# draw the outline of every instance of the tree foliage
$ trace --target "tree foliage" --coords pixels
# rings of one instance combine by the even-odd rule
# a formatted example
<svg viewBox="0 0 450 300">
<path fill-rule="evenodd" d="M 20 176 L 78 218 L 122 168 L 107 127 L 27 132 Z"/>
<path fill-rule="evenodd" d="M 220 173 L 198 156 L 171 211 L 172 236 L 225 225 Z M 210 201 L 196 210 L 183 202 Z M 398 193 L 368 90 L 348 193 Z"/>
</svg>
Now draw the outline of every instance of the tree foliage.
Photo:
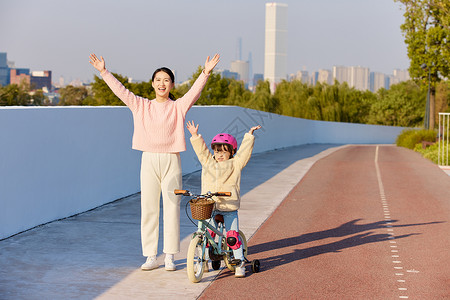
<svg viewBox="0 0 450 300">
<path fill-rule="evenodd" d="M 402 3 L 405 8 L 405 22 L 401 25 L 401 29 L 405 37 L 405 42 L 407 45 L 408 56 L 410 60 L 409 72 L 411 77 L 425 89 L 430 84 L 430 128 L 434 128 L 435 118 L 435 100 L 436 84 L 443 79 L 449 77 L 450 67 L 450 49 L 449 45 L 450 41 L 450 4 L 448 0 L 394 0 Z"/>
<path fill-rule="evenodd" d="M 60 89 L 59 94 L 60 92 L 60 101 L 59 105 L 65 105 L 63 106 L 74 105 L 83 105 L 86 98 L 87 98 L 88 94 L 87 88 L 83 86 L 81 87 L 75 87 L 71 85 L 69 85 L 65 87 Z"/>
</svg>

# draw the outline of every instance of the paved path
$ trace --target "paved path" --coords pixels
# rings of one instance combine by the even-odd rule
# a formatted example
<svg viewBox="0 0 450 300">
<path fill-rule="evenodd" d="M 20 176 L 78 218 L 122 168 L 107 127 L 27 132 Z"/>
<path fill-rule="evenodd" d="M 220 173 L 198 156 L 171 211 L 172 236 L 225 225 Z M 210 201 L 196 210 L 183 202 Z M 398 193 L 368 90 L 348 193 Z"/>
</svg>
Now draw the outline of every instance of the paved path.
<svg viewBox="0 0 450 300">
<path fill-rule="evenodd" d="M 0 241 L 0 299 L 130 299 L 196 299 L 217 275 L 219 271 L 208 273 L 200 284 L 193 284 L 188 280 L 185 271 L 185 260 L 189 236 L 195 229 L 182 212 L 181 227 L 181 252 L 175 256 L 179 271 L 173 272 L 166 272 L 163 267 L 145 273 L 138 268 L 145 261 L 141 254 L 140 235 L 140 195 L 136 194 L 103 206 L 97 209 L 69 218 L 44 225 L 4 240 Z M 241 187 L 243 198 L 243 204 L 240 211 L 241 227 L 249 238 L 270 215 L 316 161 L 336 150 L 335 145 L 306 145 L 253 155 L 243 173 Z M 184 187 L 199 192 L 201 174 L 197 172 L 183 177 Z M 163 263 L 163 257 L 158 257 L 159 262 Z M 186 200 L 182 201 L 182 209 Z"/>
<path fill-rule="evenodd" d="M 199 299 L 223 299 L 225 295 L 235 299 L 450 299 L 450 177 L 436 166 L 412 151 L 392 146 L 349 146 L 341 149 L 317 162 L 270 217 L 258 230 L 249 242 L 250 259 L 260 259 L 262 268 L 259 273 L 252 274 L 247 266 L 247 278 L 237 279 L 225 268 Z"/>
</svg>

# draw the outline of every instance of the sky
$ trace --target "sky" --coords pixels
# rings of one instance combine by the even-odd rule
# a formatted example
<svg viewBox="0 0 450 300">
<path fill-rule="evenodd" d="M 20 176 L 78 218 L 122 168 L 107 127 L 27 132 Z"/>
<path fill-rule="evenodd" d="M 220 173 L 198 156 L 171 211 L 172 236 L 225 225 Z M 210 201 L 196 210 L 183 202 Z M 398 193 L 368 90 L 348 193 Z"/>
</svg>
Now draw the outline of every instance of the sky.
<svg viewBox="0 0 450 300">
<path fill-rule="evenodd" d="M 90 82 L 98 72 L 89 64 L 89 54 L 94 53 L 105 58 L 107 69 L 138 81 L 148 81 L 156 68 L 166 66 L 175 71 L 177 83 L 189 79 L 199 66 L 204 64 L 206 57 L 219 53 L 222 57 L 216 69 L 230 69 L 231 61 L 238 59 L 238 40 L 241 40 L 243 61 L 248 59 L 251 52 L 253 73 L 264 73 L 264 55 L 265 3 L 273 1 L 255 0 L 126 0 L 0 0 L 0 52 L 7 52 L 8 60 L 14 62 L 16 68 L 28 68 L 32 71 L 51 70 L 54 82 L 63 76 L 66 82 L 77 79 Z M 404 21 L 402 5 L 393 0 L 286 0 L 280 2 L 288 5 L 288 48 L 287 53 L 288 73 L 295 73 L 300 70 L 306 70 L 311 73 L 323 69 L 331 69 L 335 65 L 368 67 L 371 71 L 392 74 L 394 69 L 407 69 L 409 65 L 406 48 L 400 26 Z"/>
</svg>

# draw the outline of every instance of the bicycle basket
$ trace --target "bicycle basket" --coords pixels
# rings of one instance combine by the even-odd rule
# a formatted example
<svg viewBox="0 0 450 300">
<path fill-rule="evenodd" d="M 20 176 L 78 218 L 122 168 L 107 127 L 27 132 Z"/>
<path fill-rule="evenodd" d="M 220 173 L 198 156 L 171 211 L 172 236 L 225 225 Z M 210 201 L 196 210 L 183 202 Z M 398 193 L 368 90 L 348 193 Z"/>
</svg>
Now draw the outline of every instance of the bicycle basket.
<svg viewBox="0 0 450 300">
<path fill-rule="evenodd" d="M 191 209 L 192 218 L 198 220 L 205 220 L 211 218 L 211 217 L 215 202 L 213 200 L 200 198 L 201 199 L 191 199 L 189 202 Z"/>
</svg>

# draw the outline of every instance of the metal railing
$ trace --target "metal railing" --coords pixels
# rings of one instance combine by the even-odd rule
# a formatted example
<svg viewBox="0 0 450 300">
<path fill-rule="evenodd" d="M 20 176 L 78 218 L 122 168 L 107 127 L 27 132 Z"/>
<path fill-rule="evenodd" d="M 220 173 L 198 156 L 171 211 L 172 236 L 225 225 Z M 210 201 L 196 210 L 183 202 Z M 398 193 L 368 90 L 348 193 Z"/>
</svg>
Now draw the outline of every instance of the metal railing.
<svg viewBox="0 0 450 300">
<path fill-rule="evenodd" d="M 441 166 L 449 166 L 449 144 L 450 122 L 450 113 L 439 113 L 439 130 L 438 137 L 439 141 L 438 154 L 438 165 Z"/>
</svg>

